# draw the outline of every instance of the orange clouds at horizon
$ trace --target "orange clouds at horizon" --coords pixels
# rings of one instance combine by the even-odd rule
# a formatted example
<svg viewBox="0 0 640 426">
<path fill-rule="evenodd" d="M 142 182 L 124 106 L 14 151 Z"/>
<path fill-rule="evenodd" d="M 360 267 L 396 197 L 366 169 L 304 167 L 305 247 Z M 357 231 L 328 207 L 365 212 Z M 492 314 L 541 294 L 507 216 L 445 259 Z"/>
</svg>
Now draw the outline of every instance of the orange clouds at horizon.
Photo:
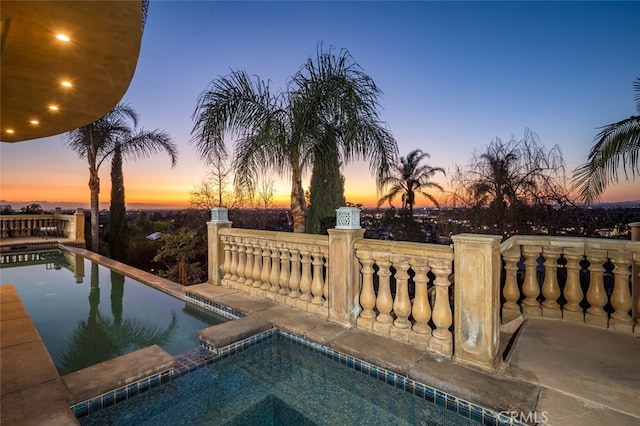
<svg viewBox="0 0 640 426">
<path fill-rule="evenodd" d="M 9 204 L 15 209 L 32 202 L 39 202 L 69 204 L 77 203 L 78 207 L 88 208 L 90 201 L 90 195 L 88 187 L 73 185 L 58 184 L 54 183 L 30 187 L 23 185 L 11 188 L 3 187 L 0 193 L 0 199 Z M 190 194 L 194 189 L 162 188 L 152 188 L 147 186 L 142 188 L 135 187 L 126 191 L 126 203 L 129 208 L 171 208 L 175 209 L 188 208 L 190 204 Z M 640 193 L 636 182 L 623 182 L 608 188 L 605 192 L 600 202 L 605 203 L 610 203 L 640 200 Z M 355 190 L 346 186 L 345 195 L 347 202 L 354 204 L 360 204 L 366 207 L 377 207 L 378 195 L 374 189 L 367 191 Z M 279 208 L 288 208 L 290 204 L 290 193 L 274 193 L 273 206 Z M 100 195 L 101 208 L 107 208 L 110 201 L 110 186 L 102 187 Z M 432 203 L 420 196 L 416 207 L 433 207 Z M 446 204 L 444 194 L 434 194 L 442 206 Z M 396 208 L 400 207 L 402 201 L 398 198 L 392 202 Z M 386 203 L 380 207 L 386 208 L 390 205 Z"/>
</svg>

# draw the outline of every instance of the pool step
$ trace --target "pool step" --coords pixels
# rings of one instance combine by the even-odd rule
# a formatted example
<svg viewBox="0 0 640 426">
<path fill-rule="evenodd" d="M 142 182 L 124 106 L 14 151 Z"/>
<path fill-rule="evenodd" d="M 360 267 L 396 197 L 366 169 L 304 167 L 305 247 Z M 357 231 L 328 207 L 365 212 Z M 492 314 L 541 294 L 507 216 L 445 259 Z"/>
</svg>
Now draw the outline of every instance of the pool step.
<svg viewBox="0 0 640 426">
<path fill-rule="evenodd" d="M 200 331 L 197 335 L 198 339 L 212 349 L 216 349 L 224 347 L 273 328 L 273 323 L 255 315 L 250 315 L 236 320 L 230 321 L 213 326 Z"/>
<path fill-rule="evenodd" d="M 139 350 L 92 366 L 66 375 L 62 378 L 71 395 L 71 405 L 79 403 L 138 381 L 155 374 L 167 371 L 173 368 L 175 361 L 174 357 L 166 352 L 157 345 L 153 345 Z"/>
</svg>

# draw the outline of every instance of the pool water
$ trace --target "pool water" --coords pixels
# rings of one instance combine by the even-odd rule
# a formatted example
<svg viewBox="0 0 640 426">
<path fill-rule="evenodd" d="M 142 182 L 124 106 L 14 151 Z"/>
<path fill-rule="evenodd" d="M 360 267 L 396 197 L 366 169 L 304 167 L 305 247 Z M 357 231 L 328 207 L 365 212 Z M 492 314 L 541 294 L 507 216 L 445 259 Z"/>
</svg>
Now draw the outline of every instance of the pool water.
<svg viewBox="0 0 640 426">
<path fill-rule="evenodd" d="M 64 375 L 156 343 L 170 354 L 176 355 L 200 345 L 195 336 L 197 331 L 228 320 L 221 316 L 171 296 L 81 257 L 74 257 L 72 262 L 61 252 L 47 252 L 40 255 L 29 255 L 33 260 L 26 266 L 2 263 L 0 271 L 1 283 L 14 285 L 27 311 L 31 317 L 60 374 Z"/>
<path fill-rule="evenodd" d="M 214 425 L 356 425 L 471 425 L 477 423 L 443 407 L 429 402 L 423 397 L 385 383 L 374 377 L 337 362 L 307 348 L 293 343 L 278 334 L 250 348 L 221 359 L 191 373 L 176 378 L 171 382 L 80 419 L 81 425 L 174 425 L 181 424 Z"/>
</svg>

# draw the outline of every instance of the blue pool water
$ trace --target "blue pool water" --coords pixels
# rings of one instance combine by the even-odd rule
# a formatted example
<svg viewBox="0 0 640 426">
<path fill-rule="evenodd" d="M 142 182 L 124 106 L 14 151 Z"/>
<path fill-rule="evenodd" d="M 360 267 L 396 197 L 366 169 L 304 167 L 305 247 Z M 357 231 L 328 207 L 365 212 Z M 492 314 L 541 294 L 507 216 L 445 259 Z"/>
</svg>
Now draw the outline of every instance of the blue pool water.
<svg viewBox="0 0 640 426">
<path fill-rule="evenodd" d="M 156 343 L 173 356 L 198 346 L 196 331 L 228 320 L 212 312 L 178 299 L 81 257 L 57 252 L 48 252 L 40 254 L 29 254 L 31 261 L 19 263 L 1 263 L 0 268 L 0 280 L 2 284 L 11 284 L 15 287 L 61 375 L 66 374 Z"/>
<path fill-rule="evenodd" d="M 82 425 L 295 425 L 469 425 L 478 424 L 471 420 L 468 405 L 466 417 L 445 408 L 448 400 L 435 398 L 440 405 L 430 402 L 426 392 L 415 387 L 409 393 L 407 381 L 402 389 L 376 378 L 372 368 L 360 366 L 360 371 L 328 358 L 317 351 L 291 341 L 278 333 L 270 338 L 244 350 L 218 360 L 191 373 L 176 378 L 171 382 L 80 419 Z"/>
</svg>

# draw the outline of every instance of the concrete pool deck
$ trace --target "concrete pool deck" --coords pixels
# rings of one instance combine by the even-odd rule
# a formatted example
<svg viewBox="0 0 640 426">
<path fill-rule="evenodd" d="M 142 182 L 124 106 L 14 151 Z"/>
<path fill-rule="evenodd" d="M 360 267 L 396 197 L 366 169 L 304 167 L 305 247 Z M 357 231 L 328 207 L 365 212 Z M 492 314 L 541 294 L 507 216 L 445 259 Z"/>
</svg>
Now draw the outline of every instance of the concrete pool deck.
<svg viewBox="0 0 640 426">
<path fill-rule="evenodd" d="M 59 375 L 53 362 L 32 321 L 22 303 L 14 287 L 10 285 L 1 285 L 0 290 L 0 406 L 0 423 L 4 425 L 62 425 L 79 424 L 69 406 L 70 394 Z"/>
</svg>

